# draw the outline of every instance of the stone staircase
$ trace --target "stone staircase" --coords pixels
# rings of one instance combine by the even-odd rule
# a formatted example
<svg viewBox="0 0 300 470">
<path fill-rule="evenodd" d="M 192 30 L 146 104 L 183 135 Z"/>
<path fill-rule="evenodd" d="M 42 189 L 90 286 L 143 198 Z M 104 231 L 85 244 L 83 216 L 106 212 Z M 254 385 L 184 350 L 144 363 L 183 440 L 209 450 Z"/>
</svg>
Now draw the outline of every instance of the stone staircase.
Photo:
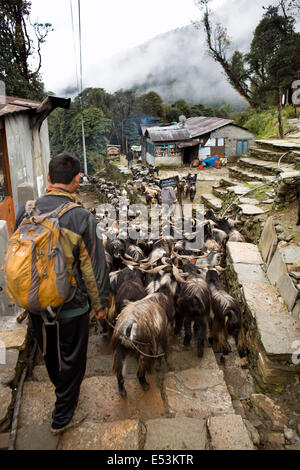
<svg viewBox="0 0 300 470">
<path fill-rule="evenodd" d="M 240 158 L 236 165 L 229 168 L 229 178 L 222 178 L 218 186 L 213 187 L 213 198 L 206 195 L 202 195 L 202 201 L 204 205 L 215 210 L 221 214 L 233 200 L 235 195 L 236 203 L 232 205 L 232 210 L 240 212 L 240 219 L 245 222 L 248 217 L 258 216 L 267 213 L 272 209 L 272 205 L 277 195 L 277 202 L 289 202 L 294 197 L 294 193 L 291 189 L 291 185 L 296 181 L 300 181 L 300 172 L 298 168 L 300 160 L 300 144 L 284 141 L 275 141 L 257 140 L 256 146 L 250 147 L 247 157 Z M 264 184 L 269 185 L 266 189 L 265 194 L 260 194 L 258 204 L 256 191 L 249 192 L 249 190 Z M 285 152 L 290 152 L 281 160 L 279 169 L 278 161 Z M 247 203 L 240 203 L 240 197 L 247 197 Z"/>
</svg>

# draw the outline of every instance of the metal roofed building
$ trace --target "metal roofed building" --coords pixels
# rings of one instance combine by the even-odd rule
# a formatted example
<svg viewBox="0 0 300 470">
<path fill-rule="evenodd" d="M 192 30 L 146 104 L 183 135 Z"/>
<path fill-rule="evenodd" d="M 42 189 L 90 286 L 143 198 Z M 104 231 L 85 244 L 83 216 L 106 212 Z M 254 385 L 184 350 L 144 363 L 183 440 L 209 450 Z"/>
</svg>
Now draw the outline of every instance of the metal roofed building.
<svg viewBox="0 0 300 470">
<path fill-rule="evenodd" d="M 169 125 L 151 126 L 141 126 L 142 138 L 142 155 L 144 163 L 159 165 L 159 164 L 179 166 L 183 164 L 189 165 L 193 160 L 201 160 L 205 158 L 209 155 L 217 154 L 221 157 L 229 157 L 247 154 L 249 145 L 254 141 L 254 137 L 252 133 L 246 129 L 235 124 L 233 120 L 211 117 L 200 116 L 189 118 L 183 123 Z"/>
</svg>

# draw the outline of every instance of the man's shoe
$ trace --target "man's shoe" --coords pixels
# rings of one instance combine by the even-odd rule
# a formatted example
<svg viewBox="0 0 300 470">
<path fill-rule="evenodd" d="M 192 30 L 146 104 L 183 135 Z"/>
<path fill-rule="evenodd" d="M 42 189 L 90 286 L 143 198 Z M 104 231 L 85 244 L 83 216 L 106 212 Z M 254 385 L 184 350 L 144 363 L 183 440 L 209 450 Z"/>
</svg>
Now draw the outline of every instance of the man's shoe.
<svg viewBox="0 0 300 470">
<path fill-rule="evenodd" d="M 67 430 L 75 427 L 80 425 L 86 418 L 88 414 L 80 410 L 78 410 L 73 416 L 68 424 L 60 428 L 53 428 L 51 425 L 51 432 L 53 435 L 57 435 L 61 434 Z"/>
</svg>

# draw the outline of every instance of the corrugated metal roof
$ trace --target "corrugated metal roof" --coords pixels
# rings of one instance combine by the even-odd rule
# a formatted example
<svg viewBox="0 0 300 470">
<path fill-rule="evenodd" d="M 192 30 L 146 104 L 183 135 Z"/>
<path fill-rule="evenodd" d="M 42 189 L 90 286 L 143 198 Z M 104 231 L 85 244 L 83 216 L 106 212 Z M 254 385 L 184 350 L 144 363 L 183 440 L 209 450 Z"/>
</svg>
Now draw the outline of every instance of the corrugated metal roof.
<svg viewBox="0 0 300 470">
<path fill-rule="evenodd" d="M 157 142 L 184 141 L 192 139 L 211 132 L 226 125 L 234 123 L 232 120 L 214 117 L 199 116 L 199 117 L 188 118 L 182 127 L 182 123 L 168 126 L 141 126 L 142 128 L 143 135 L 148 134 L 152 141 Z M 197 142 L 192 145 L 196 145 Z"/>
<path fill-rule="evenodd" d="M 191 136 L 189 130 L 185 128 L 180 128 L 177 126 L 169 126 L 164 128 L 147 128 L 147 132 L 152 141 L 157 142 L 181 141 L 185 140 L 189 140 Z"/>
<path fill-rule="evenodd" d="M 233 120 L 223 119 L 224 118 L 210 117 L 200 116 L 198 117 L 194 117 L 187 119 L 185 125 L 189 130 L 192 138 L 198 136 L 205 135 L 203 134 L 209 133 L 219 128 L 229 124 L 233 124 Z"/>
<path fill-rule="evenodd" d="M 31 109 L 36 109 L 40 106 L 41 102 L 33 100 L 25 99 L 17 97 L 13 97 L 0 95 L 0 116 L 3 116 L 7 114 L 23 111 L 27 111 Z"/>
</svg>

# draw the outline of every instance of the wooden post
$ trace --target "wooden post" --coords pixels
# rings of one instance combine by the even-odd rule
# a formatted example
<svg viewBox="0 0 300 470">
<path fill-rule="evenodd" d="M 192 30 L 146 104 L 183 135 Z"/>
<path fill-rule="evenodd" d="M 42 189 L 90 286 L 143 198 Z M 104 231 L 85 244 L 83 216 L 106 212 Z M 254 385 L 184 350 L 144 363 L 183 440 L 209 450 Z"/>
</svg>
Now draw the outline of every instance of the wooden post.
<svg viewBox="0 0 300 470">
<path fill-rule="evenodd" d="M 278 117 L 279 131 L 279 135 L 282 140 L 284 137 L 284 132 L 282 120 L 282 92 L 280 87 L 278 90 Z"/>
</svg>

